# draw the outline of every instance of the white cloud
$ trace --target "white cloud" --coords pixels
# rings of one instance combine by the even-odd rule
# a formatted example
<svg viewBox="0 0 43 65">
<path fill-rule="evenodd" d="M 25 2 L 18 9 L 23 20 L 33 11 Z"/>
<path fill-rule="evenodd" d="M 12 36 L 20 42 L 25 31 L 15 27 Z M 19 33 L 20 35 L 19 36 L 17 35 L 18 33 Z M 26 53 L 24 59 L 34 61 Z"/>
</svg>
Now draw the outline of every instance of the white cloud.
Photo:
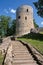
<svg viewBox="0 0 43 65">
<path fill-rule="evenodd" d="M 12 13 L 16 13 L 16 10 L 12 9 L 10 9 L 11 14 Z"/>
<path fill-rule="evenodd" d="M 9 13 L 7 9 L 4 9 L 4 12 L 8 14 Z"/>
<path fill-rule="evenodd" d="M 42 20 L 41 25 L 43 25 L 43 21 Z"/>
<path fill-rule="evenodd" d="M 15 14 L 16 12 L 16 10 L 10 8 L 8 9 L 4 9 L 4 12 L 8 14 L 9 13 Z"/>
</svg>

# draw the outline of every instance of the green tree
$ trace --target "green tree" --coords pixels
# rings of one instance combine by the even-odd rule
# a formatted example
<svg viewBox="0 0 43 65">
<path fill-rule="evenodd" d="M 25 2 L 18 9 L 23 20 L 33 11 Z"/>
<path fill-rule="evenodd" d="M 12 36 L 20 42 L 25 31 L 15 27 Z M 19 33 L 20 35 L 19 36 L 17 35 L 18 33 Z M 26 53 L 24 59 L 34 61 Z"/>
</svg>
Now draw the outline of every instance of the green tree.
<svg viewBox="0 0 43 65">
<path fill-rule="evenodd" d="M 7 31 L 8 31 L 7 36 L 14 35 L 15 35 L 16 31 L 16 20 L 14 19 L 13 18 L 11 26 L 9 27 Z"/>
<path fill-rule="evenodd" d="M 39 27 L 38 24 L 37 25 L 34 18 L 33 23 L 34 21 L 34 26 L 35 28 Z"/>
<path fill-rule="evenodd" d="M 16 32 L 16 19 L 13 19 L 11 29 L 12 29 L 12 33 L 15 34 Z"/>
<path fill-rule="evenodd" d="M 1 23 L 2 35 L 6 35 L 7 34 L 7 30 L 9 25 L 9 23 L 11 19 L 11 17 L 3 15 L 0 16 L 1 22 L 0 20 Z"/>
<path fill-rule="evenodd" d="M 37 14 L 42 17 L 43 17 L 43 0 L 39 0 L 36 2 L 34 2 L 34 4 L 37 10 Z"/>
<path fill-rule="evenodd" d="M 2 28 L 1 30 L 2 26 L 0 21 L 0 37 L 2 34 Z"/>
</svg>

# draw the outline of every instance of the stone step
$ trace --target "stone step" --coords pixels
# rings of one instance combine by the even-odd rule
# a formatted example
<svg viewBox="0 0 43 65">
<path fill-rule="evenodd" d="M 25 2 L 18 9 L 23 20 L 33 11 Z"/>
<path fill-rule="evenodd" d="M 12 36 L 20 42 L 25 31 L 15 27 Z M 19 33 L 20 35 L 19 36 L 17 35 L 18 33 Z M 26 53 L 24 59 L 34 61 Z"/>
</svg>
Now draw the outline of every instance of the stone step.
<svg viewBox="0 0 43 65">
<path fill-rule="evenodd" d="M 21 54 L 26 55 L 26 54 L 30 55 L 29 52 L 22 52 L 24 53 L 20 52 L 22 53 L 17 53 L 11 52 L 17 55 L 21 55 L 19 54 L 23 55 Z"/>
<path fill-rule="evenodd" d="M 14 51 L 15 54 L 16 52 L 19 53 L 27 53 L 29 51 L 21 51 L 17 50 L 19 51 Z"/>
<path fill-rule="evenodd" d="M 23 46 L 19 47 L 21 46 L 16 46 L 12 48 L 14 49 L 18 49 L 16 48 L 21 49 L 28 49 L 25 47 L 21 47 Z"/>
<path fill-rule="evenodd" d="M 12 54 L 13 55 L 16 57 L 25 57 L 34 58 L 29 54 L 30 55 L 27 54 L 25 55 L 21 54 L 23 55 L 18 54 L 20 55 Z"/>
<path fill-rule="evenodd" d="M 13 51 L 29 51 L 26 49 L 27 50 L 23 49 L 13 49 Z"/>
<path fill-rule="evenodd" d="M 11 45 L 16 46 L 25 46 L 21 43 L 14 43 Z"/>
<path fill-rule="evenodd" d="M 36 63 L 15 63 L 12 65 L 39 65 Z"/>
<path fill-rule="evenodd" d="M 35 60 L 32 58 L 15 58 L 13 57 L 14 60 Z"/>
<path fill-rule="evenodd" d="M 25 55 L 32 56 L 30 53 L 25 54 L 21 52 L 22 53 L 16 53 L 18 52 L 14 53 L 14 52 L 11 54 L 18 56 L 16 55 L 21 56 L 19 55 L 23 56 L 27 56 Z"/>
<path fill-rule="evenodd" d="M 14 60 L 13 63 L 36 63 L 36 61 L 32 60 Z"/>
<path fill-rule="evenodd" d="M 25 48 L 26 50 L 26 47 L 22 46 L 15 46 L 12 48 L 16 47 L 14 48 Z"/>
<path fill-rule="evenodd" d="M 20 49 L 16 48 L 18 49 L 13 49 L 13 51 L 29 51 L 26 49 L 27 50 L 23 49 Z"/>
<path fill-rule="evenodd" d="M 14 45 L 12 46 L 19 47 L 25 47 L 25 48 L 27 47 L 21 44 L 17 45 L 19 44 L 16 45 Z"/>
<path fill-rule="evenodd" d="M 13 43 L 13 45 L 22 45 L 24 44 L 18 43 Z"/>
<path fill-rule="evenodd" d="M 15 44 L 15 42 L 11 44 L 16 45 L 24 45 L 22 43 L 18 43 L 16 42 Z"/>
<path fill-rule="evenodd" d="M 19 56 L 21 57 L 17 56 L 15 57 L 14 55 L 14 58 L 25 59 L 34 59 L 32 57 L 24 56 L 25 57 Z"/>
<path fill-rule="evenodd" d="M 17 59 L 34 59 L 34 58 L 27 56 L 21 57 L 23 56 L 18 57 L 20 56 L 12 56 L 12 58 Z"/>
<path fill-rule="evenodd" d="M 12 55 L 18 56 L 22 55 L 20 56 L 30 56 L 28 57 L 33 56 L 31 54 L 27 53 L 12 53 Z"/>
</svg>

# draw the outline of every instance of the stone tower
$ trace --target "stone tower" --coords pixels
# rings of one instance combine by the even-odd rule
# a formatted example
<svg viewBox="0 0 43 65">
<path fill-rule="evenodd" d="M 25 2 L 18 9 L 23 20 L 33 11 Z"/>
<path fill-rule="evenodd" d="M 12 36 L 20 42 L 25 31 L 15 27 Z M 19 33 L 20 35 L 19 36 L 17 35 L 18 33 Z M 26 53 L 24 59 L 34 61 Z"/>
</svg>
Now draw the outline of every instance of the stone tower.
<svg viewBox="0 0 43 65">
<path fill-rule="evenodd" d="M 30 33 L 30 30 L 34 28 L 33 19 L 33 8 L 31 6 L 25 5 L 21 5 L 23 6 L 18 7 L 16 13 L 16 36 L 20 36 Z"/>
</svg>

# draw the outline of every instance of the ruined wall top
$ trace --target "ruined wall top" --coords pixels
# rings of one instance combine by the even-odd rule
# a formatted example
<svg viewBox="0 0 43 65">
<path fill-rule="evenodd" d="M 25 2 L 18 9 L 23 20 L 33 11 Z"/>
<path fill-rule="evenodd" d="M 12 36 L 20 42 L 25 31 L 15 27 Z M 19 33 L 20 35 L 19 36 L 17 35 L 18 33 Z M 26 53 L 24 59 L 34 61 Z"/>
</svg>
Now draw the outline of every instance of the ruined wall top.
<svg viewBox="0 0 43 65">
<path fill-rule="evenodd" d="M 17 8 L 17 12 L 24 11 L 27 9 L 30 10 L 28 11 L 33 13 L 33 8 L 31 6 L 27 5 L 23 5 Z"/>
</svg>

